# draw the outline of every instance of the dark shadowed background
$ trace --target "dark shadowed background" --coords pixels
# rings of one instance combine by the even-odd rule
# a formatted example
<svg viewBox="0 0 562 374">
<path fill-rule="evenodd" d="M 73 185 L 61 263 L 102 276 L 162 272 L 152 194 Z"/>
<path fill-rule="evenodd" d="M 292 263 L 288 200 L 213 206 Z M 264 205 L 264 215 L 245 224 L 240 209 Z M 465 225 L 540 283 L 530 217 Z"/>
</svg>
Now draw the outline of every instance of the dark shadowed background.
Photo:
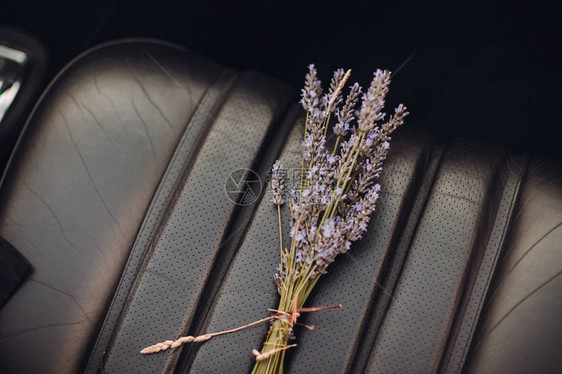
<svg viewBox="0 0 562 374">
<path fill-rule="evenodd" d="M 402 100 L 411 111 L 410 124 L 431 127 L 443 138 L 470 136 L 508 144 L 517 151 L 540 152 L 562 161 L 559 108 L 561 100 L 560 87 L 562 71 L 561 41 L 561 13 L 556 5 L 534 1 L 480 2 L 468 1 L 445 5 L 408 1 L 325 1 L 319 2 L 263 0 L 253 3 L 234 1 L 193 0 L 175 1 L 119 0 L 107 1 L 77 0 L 70 2 L 45 1 L 40 3 L 23 0 L 1 0 L 0 23 L 22 29 L 44 42 L 51 59 L 50 72 L 51 76 L 75 55 L 98 43 L 117 38 L 136 36 L 156 37 L 184 45 L 225 64 L 264 71 L 299 88 L 308 63 L 315 62 L 324 79 L 328 79 L 330 71 L 337 67 L 352 68 L 356 79 L 366 84 L 372 71 L 378 67 L 399 70 L 393 81 L 390 100 L 392 105 Z"/>
</svg>

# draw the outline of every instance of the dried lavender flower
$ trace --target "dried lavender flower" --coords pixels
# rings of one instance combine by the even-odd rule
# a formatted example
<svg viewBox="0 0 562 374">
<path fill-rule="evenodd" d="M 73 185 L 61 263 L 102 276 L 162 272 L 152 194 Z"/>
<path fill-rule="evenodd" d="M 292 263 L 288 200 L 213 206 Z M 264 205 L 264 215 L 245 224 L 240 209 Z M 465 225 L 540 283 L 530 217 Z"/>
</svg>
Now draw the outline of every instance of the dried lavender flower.
<svg viewBox="0 0 562 374">
<path fill-rule="evenodd" d="M 351 206 L 348 216 L 346 218 L 346 235 L 348 240 L 352 242 L 361 238 L 366 229 L 370 219 L 370 215 L 374 212 L 381 188 L 379 184 L 376 184 L 369 188 L 367 192 L 359 201 L 359 202 Z"/>
<path fill-rule="evenodd" d="M 302 90 L 302 96 L 301 103 L 305 111 L 310 112 L 318 108 L 321 102 L 322 96 L 322 91 L 321 82 L 318 78 L 317 71 L 313 63 L 308 66 L 309 70 L 305 77 L 305 86 Z"/>
<path fill-rule="evenodd" d="M 358 128 L 360 132 L 366 133 L 371 131 L 374 129 L 376 122 L 382 119 L 382 110 L 384 109 L 385 101 L 385 97 L 388 91 L 388 87 L 390 83 L 391 72 L 387 70 L 382 70 L 378 69 L 374 74 L 374 76 L 368 91 L 363 96 L 361 109 L 358 116 Z"/>
<path fill-rule="evenodd" d="M 398 104 L 400 105 L 395 109 L 395 114 L 390 117 L 389 121 L 381 126 L 382 130 L 388 135 L 392 133 L 399 126 L 403 125 L 405 117 L 410 113 L 406 111 L 407 107 L 402 104 Z"/>
<path fill-rule="evenodd" d="M 284 183 L 283 179 L 284 179 L 285 172 L 279 160 L 277 160 L 273 166 L 271 172 L 271 186 L 273 194 L 273 203 L 276 205 L 280 205 L 284 204 Z"/>
<path fill-rule="evenodd" d="M 334 134 L 340 137 L 346 136 L 350 128 L 350 124 L 354 117 L 354 113 L 357 102 L 361 93 L 361 86 L 357 83 L 350 87 L 350 91 L 343 106 L 340 110 L 337 110 L 336 114 L 338 121 L 334 126 L 333 130 Z"/>
</svg>

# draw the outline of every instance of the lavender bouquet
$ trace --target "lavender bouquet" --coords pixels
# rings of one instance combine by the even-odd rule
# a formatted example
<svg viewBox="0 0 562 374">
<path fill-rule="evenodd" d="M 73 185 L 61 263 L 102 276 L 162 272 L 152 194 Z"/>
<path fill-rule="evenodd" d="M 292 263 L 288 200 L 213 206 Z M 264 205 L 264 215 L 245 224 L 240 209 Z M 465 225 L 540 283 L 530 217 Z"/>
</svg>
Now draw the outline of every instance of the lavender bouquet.
<svg viewBox="0 0 562 374">
<path fill-rule="evenodd" d="M 389 149 L 390 136 L 395 129 L 402 125 L 408 113 L 405 106 L 400 104 L 386 121 L 383 111 L 392 73 L 386 70 L 377 70 L 367 91 L 363 93 L 359 83 L 352 84 L 344 101 L 342 92 L 352 71 L 339 69 L 334 72 L 328 91 L 324 93 L 314 65 L 310 65 L 305 81 L 301 102 L 306 113 L 300 181 L 287 198 L 284 189 L 284 170 L 279 160 L 273 165 L 271 176 L 272 201 L 277 207 L 279 226 L 280 264 L 274 278 L 280 297 L 278 309 L 271 309 L 273 315 L 234 329 L 196 336 L 187 336 L 165 341 L 145 348 L 139 353 L 150 354 L 178 347 L 183 344 L 204 342 L 216 336 L 235 332 L 260 323 L 272 322 L 262 349 L 252 351 L 256 361 L 252 374 L 281 373 L 286 350 L 297 345 L 288 343 L 294 338 L 294 328 L 301 313 L 341 307 L 337 305 L 321 307 L 303 307 L 317 282 L 337 256 L 347 252 L 353 242 L 361 238 L 375 209 L 381 188 L 377 182 Z M 291 213 L 290 223 L 290 248 L 284 246 L 281 206 L 287 202 Z M 328 137 L 328 129 L 333 121 L 332 135 Z M 361 98 L 360 110 L 355 110 Z"/>
<path fill-rule="evenodd" d="M 367 91 L 362 95 L 362 88 L 356 83 L 351 87 L 344 101 L 341 93 L 351 72 L 340 69 L 334 72 L 328 92 L 324 94 L 314 65 L 310 65 L 305 81 L 301 102 L 306 113 L 305 133 L 303 142 L 302 175 L 299 187 L 292 190 L 288 199 L 284 193 L 284 169 L 278 160 L 273 166 L 271 176 L 271 188 L 278 213 L 281 262 L 274 278 L 280 297 L 279 305 L 261 352 L 254 350 L 257 361 L 252 373 L 278 373 L 283 371 L 283 361 L 286 350 L 294 346 L 287 343 L 294 337 L 293 328 L 301 312 L 318 310 L 322 308 L 302 308 L 318 281 L 338 255 L 348 252 L 353 242 L 361 238 L 375 209 L 381 188 L 377 181 L 388 152 L 391 133 L 402 124 L 408 113 L 405 106 L 400 104 L 386 121 L 383 111 L 392 73 L 386 70 L 377 70 Z M 280 209 L 286 201 L 291 212 L 290 225 L 290 245 L 288 249 L 284 247 Z M 327 131 L 334 116 L 332 143 L 327 141 Z M 355 110 L 361 96 L 360 110 Z"/>
</svg>

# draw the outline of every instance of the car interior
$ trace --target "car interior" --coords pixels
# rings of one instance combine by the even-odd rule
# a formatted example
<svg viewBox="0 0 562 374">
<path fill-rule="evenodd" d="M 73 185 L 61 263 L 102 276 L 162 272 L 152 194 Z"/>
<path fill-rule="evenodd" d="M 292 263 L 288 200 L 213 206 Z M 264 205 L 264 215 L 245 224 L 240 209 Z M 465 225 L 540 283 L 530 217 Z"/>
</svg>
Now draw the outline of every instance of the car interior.
<svg viewBox="0 0 562 374">
<path fill-rule="evenodd" d="M 368 82 L 377 67 L 393 71 L 388 108 L 405 102 L 411 115 L 393 135 L 390 153 L 380 177 L 381 197 L 366 234 L 332 265 L 311 294 L 307 306 L 342 304 L 342 308 L 305 314 L 296 330 L 296 348 L 287 351 L 284 369 L 288 373 L 560 373 L 562 366 L 562 146 L 559 113 L 562 77 L 562 13 L 556 4 L 530 1 L 431 4 L 411 1 L 263 1 L 257 2 L 137 0 L 31 2 L 27 0 L 5 0 L 0 3 L 0 343 L 0 373 L 251 373 L 254 363 L 251 349 L 262 347 L 266 324 L 152 355 L 139 355 L 142 348 L 164 340 L 234 328 L 268 316 L 280 298 L 272 277 L 279 262 L 278 212 L 268 199 L 268 174 L 275 160 L 299 168 L 306 112 L 298 101 L 308 64 L 315 64 L 324 83 L 336 68 L 353 69 L 352 81 Z M 239 195 L 239 183 L 253 177 L 252 198 Z"/>
</svg>

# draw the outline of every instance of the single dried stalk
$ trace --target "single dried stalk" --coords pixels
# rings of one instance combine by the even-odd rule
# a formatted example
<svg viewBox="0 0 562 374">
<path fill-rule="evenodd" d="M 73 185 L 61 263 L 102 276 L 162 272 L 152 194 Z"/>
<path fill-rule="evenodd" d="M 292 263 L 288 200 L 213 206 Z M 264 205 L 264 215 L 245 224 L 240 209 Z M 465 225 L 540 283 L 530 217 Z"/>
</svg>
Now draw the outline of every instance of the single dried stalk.
<svg viewBox="0 0 562 374">
<path fill-rule="evenodd" d="M 180 338 L 174 341 L 170 340 L 165 341 L 145 348 L 140 351 L 141 354 L 150 354 L 159 352 L 164 351 L 170 348 L 177 348 L 186 343 L 197 343 L 207 341 L 213 337 L 225 334 L 231 333 L 265 322 L 270 321 L 272 317 L 267 317 L 237 328 L 222 331 L 214 333 L 206 334 L 195 337 L 191 336 L 180 337 Z"/>
<path fill-rule="evenodd" d="M 275 312 L 273 315 L 236 328 L 213 333 L 206 334 L 194 337 L 195 336 L 189 336 L 181 337 L 176 340 L 169 340 L 152 345 L 141 350 L 140 353 L 145 355 L 156 353 L 170 349 L 177 348 L 186 343 L 197 343 L 206 341 L 216 336 L 222 335 L 239 331 L 246 328 L 262 323 L 273 320 L 279 320 L 286 321 L 292 325 L 296 324 L 296 320 L 300 315 L 300 313 L 321 311 L 324 310 L 337 308 L 341 308 L 342 304 L 329 306 L 295 309 L 293 314 L 275 310 L 269 310 Z M 309 328 L 311 326 L 305 326 Z"/>
</svg>

